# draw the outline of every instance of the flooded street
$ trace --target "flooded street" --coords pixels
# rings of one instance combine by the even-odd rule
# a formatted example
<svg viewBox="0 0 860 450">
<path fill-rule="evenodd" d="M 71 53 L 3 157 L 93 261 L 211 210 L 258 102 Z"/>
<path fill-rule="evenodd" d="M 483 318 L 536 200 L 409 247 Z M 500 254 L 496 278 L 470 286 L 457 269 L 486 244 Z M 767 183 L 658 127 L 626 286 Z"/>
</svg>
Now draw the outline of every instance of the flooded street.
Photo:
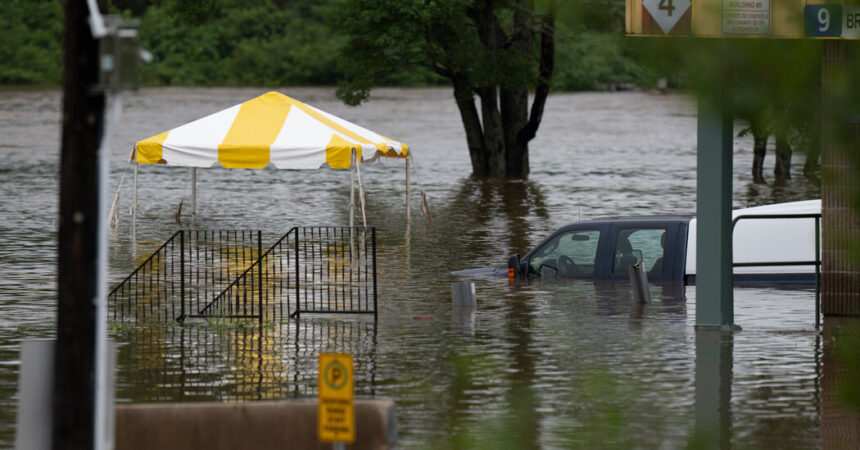
<svg viewBox="0 0 860 450">
<path fill-rule="evenodd" d="M 481 182 L 468 179 L 471 170 L 462 127 L 450 89 L 378 89 L 365 107 L 344 107 L 327 88 L 299 88 L 279 91 L 409 145 L 414 155 L 412 224 L 407 234 L 403 160 L 362 165 L 369 226 L 377 227 L 379 318 L 314 316 L 261 327 L 197 324 L 148 328 L 113 325 L 111 335 L 119 344 L 116 393 L 118 402 L 221 401 L 309 398 L 316 396 L 316 358 L 319 351 L 345 351 L 356 358 L 356 395 L 392 398 L 396 402 L 402 448 L 458 448 L 683 447 L 697 438 L 697 365 L 706 363 L 697 350 L 706 342 L 720 342 L 720 370 L 728 370 L 710 390 L 725 394 L 714 428 L 736 448 L 807 448 L 821 446 L 822 338 L 814 327 L 814 292 L 737 287 L 735 291 L 735 320 L 744 330 L 728 336 L 706 336 L 695 332 L 695 288 L 651 285 L 654 302 L 644 307 L 634 304 L 629 284 L 536 280 L 509 285 L 505 279 L 477 280 L 478 309 L 473 317 L 451 309 L 450 271 L 505 263 L 509 254 L 524 253 L 557 227 L 573 221 L 607 215 L 695 212 L 696 104 L 685 96 L 633 93 L 551 94 L 538 136 L 531 144 L 529 182 Z M 0 389 L 0 447 L 14 443 L 20 340 L 53 335 L 55 326 L 55 270 L 58 198 L 60 95 L 58 91 L 0 92 Z M 122 111 L 112 139 L 111 198 L 122 180 L 120 227 L 110 234 L 110 288 L 179 228 L 173 217 L 181 200 L 187 228 L 191 190 L 186 169 L 160 166 L 141 166 L 137 234 L 132 240 L 129 212 L 133 166 L 126 162 L 134 142 L 262 94 L 265 88 L 158 88 L 124 94 Z M 198 229 L 260 229 L 270 243 L 294 226 L 348 224 L 349 171 L 230 170 L 217 168 L 198 170 Z M 735 140 L 734 203 L 738 207 L 821 197 L 802 175 L 803 155 L 795 155 L 793 180 L 784 186 L 754 185 L 751 179 L 752 137 Z M 425 191 L 433 222 L 417 214 L 420 191 Z M 764 173 L 773 173 L 773 152 L 769 152 Z"/>
</svg>

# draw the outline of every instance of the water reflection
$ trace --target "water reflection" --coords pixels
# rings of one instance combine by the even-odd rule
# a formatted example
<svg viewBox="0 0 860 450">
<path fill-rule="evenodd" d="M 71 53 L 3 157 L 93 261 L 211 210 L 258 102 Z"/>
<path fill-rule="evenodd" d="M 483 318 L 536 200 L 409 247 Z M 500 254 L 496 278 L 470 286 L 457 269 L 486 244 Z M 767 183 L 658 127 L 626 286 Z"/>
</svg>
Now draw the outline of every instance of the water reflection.
<svg viewBox="0 0 860 450">
<path fill-rule="evenodd" d="M 525 254 L 536 240 L 544 238 L 544 230 L 535 230 L 529 219 L 546 220 L 548 215 L 544 193 L 537 183 L 526 181 L 496 180 L 485 180 L 468 178 L 442 210 L 448 215 L 456 214 L 460 218 L 468 218 L 469 222 L 461 224 L 458 228 L 464 232 L 462 243 L 467 251 L 473 252 L 475 256 L 491 256 L 502 262 L 506 261 L 508 255 L 488 254 L 488 251 L 496 247 L 503 242 L 510 251 Z M 463 217 L 462 211 L 471 211 L 475 214 Z M 493 245 L 481 245 L 490 240 L 497 240 Z M 504 230 L 503 234 L 494 231 L 500 228 Z M 505 220 L 503 224 L 496 223 L 501 220 Z"/>
<path fill-rule="evenodd" d="M 695 333 L 695 432 L 694 437 L 697 448 L 717 448 L 724 449 L 731 448 L 732 417 L 731 408 L 733 357 L 733 333 L 717 330 L 697 329 Z"/>
<path fill-rule="evenodd" d="M 285 322 L 279 325 L 242 322 L 213 321 L 150 327 L 131 327 L 115 332 L 115 338 L 124 344 L 118 350 L 118 365 L 124 369 L 118 373 L 117 396 L 121 399 L 131 399 L 135 402 L 245 401 L 311 397 L 316 395 L 317 356 L 321 352 L 348 352 L 353 354 L 356 392 L 360 395 L 376 395 L 376 324 L 373 320 L 354 319 L 348 320 L 311 318 Z"/>
</svg>

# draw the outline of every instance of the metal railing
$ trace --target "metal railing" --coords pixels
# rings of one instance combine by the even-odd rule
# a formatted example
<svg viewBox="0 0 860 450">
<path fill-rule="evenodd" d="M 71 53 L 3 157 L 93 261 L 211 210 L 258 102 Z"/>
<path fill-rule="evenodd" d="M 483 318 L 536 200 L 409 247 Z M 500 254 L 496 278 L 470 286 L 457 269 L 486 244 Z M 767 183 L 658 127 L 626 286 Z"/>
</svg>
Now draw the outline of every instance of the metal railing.
<svg viewBox="0 0 860 450">
<path fill-rule="evenodd" d="M 348 314 L 377 314 L 376 243 L 375 228 L 317 227 L 293 228 L 263 253 L 261 231 L 180 230 L 172 236 L 109 293 L 108 301 L 113 320 L 159 321 L 183 321 L 189 317 L 217 317 L 276 321 L 305 314 L 335 313 Z"/>
<path fill-rule="evenodd" d="M 740 215 L 734 218 L 732 224 L 732 233 L 739 221 L 743 220 L 762 219 L 766 220 L 771 219 L 815 219 L 815 239 L 815 260 L 764 262 L 753 262 L 733 263 L 733 267 L 765 267 L 794 266 L 813 265 L 815 270 L 815 291 L 816 295 L 815 304 L 815 326 L 817 329 L 820 325 L 820 303 L 821 281 L 821 251 L 820 247 L 821 213 L 809 213 L 805 214 L 794 214 Z"/>
<path fill-rule="evenodd" d="M 300 263 L 298 275 L 301 286 L 296 291 L 297 297 L 295 302 L 296 308 L 291 315 L 298 317 L 304 313 L 310 314 L 319 313 L 364 314 L 369 313 L 377 315 L 376 240 L 376 230 L 372 227 L 368 229 L 360 228 L 307 227 L 298 229 L 297 248 Z"/>
<path fill-rule="evenodd" d="M 180 230 L 175 233 L 108 294 L 109 310 L 113 320 L 164 321 L 180 320 L 198 305 L 204 305 L 221 293 L 225 287 L 257 260 L 261 244 L 261 232 L 249 230 Z"/>
<path fill-rule="evenodd" d="M 284 235 L 259 258 L 217 295 L 202 307 L 194 309 L 189 317 L 217 317 L 268 320 L 282 319 L 289 316 L 289 293 L 298 287 L 298 269 L 299 265 L 297 247 L 298 230 L 294 228 Z"/>
<path fill-rule="evenodd" d="M 202 317 L 212 316 L 266 320 L 282 320 L 286 317 L 298 317 L 302 314 L 336 313 L 347 314 L 377 314 L 377 297 L 375 229 L 335 227 L 303 227 L 291 229 L 219 295 L 196 314 Z"/>
</svg>

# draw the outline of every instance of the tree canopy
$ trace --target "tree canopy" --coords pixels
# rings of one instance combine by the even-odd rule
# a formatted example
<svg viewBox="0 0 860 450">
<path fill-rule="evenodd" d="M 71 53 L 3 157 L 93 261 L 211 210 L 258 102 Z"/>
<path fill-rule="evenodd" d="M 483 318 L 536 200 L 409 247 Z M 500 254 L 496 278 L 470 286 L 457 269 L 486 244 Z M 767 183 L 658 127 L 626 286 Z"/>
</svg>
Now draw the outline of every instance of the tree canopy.
<svg viewBox="0 0 860 450">
<path fill-rule="evenodd" d="M 374 0 L 343 0 L 340 10 L 343 29 L 350 37 L 340 54 L 351 61 L 345 70 L 350 83 L 338 91 L 344 102 L 355 104 L 367 98 L 370 88 L 393 71 L 416 68 L 429 71 L 451 82 L 467 138 L 474 176 L 526 178 L 528 171 L 528 143 L 536 134 L 543 112 L 554 67 L 555 19 L 552 11 L 537 11 L 532 0 L 438 0 L 428 1 Z M 534 91 L 532 104 L 528 105 L 529 89 Z"/>
<path fill-rule="evenodd" d="M 145 85 L 333 85 L 345 80 L 349 59 L 338 56 L 348 39 L 340 19 L 344 0 L 109 0 L 110 13 L 140 18 L 142 45 L 155 55 L 154 60 L 141 68 L 141 82 Z M 636 40 L 623 38 L 623 13 L 610 2 L 596 9 L 579 2 L 561 2 L 556 27 L 556 61 L 552 84 L 552 90 L 587 90 L 629 85 L 652 85 L 655 78 L 636 55 Z M 0 85 L 57 85 L 61 82 L 62 0 L 5 0 L 0 3 L 0 23 L 4 31 L 0 40 Z M 410 86 L 446 83 L 444 79 L 427 69 L 396 67 L 379 80 L 381 84 Z"/>
</svg>

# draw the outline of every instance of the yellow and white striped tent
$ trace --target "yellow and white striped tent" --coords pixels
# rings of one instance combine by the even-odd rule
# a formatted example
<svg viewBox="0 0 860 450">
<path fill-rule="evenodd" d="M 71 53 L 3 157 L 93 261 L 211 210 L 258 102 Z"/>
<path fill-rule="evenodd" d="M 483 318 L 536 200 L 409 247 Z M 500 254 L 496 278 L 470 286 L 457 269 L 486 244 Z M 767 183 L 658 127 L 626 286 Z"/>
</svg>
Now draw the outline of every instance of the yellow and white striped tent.
<svg viewBox="0 0 860 450">
<path fill-rule="evenodd" d="M 358 179 L 361 209 L 364 217 L 364 198 L 359 166 L 361 162 L 372 161 L 379 157 L 404 158 L 406 162 L 406 210 L 409 217 L 410 193 L 409 176 L 411 155 L 406 144 L 393 140 L 277 92 L 269 92 L 263 95 L 138 142 L 134 146 L 131 159 L 135 162 L 133 222 L 136 224 L 138 167 L 142 164 L 161 164 L 172 166 L 191 167 L 191 207 L 192 221 L 196 214 L 196 168 L 214 167 L 217 163 L 226 168 L 262 169 L 270 164 L 279 169 L 316 169 L 326 166 L 336 169 L 352 169 L 353 183 L 350 206 L 350 225 L 354 206 L 355 179 Z"/>
<path fill-rule="evenodd" d="M 271 164 L 280 169 L 316 169 L 327 165 L 335 169 L 350 169 L 352 149 L 357 152 L 357 161 L 362 161 L 362 154 L 372 160 L 375 156 L 407 158 L 409 154 L 409 146 L 383 136 L 277 92 L 269 92 L 263 95 L 136 143 L 134 159 L 138 164 L 160 164 L 189 167 L 211 167 L 218 163 L 227 168 L 242 168 L 259 169 Z"/>
</svg>

